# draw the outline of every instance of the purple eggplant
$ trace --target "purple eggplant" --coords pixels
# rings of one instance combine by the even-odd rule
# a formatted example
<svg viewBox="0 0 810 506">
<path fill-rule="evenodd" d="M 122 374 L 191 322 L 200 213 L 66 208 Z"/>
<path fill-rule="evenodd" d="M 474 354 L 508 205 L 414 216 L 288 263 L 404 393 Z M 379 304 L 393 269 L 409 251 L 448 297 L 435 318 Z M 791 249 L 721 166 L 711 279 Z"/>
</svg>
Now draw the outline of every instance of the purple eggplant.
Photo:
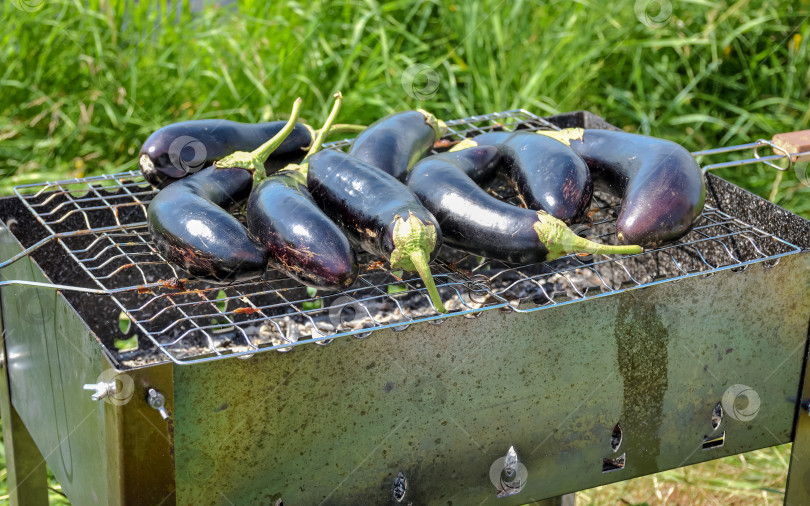
<svg viewBox="0 0 810 506">
<path fill-rule="evenodd" d="M 301 164 L 289 166 L 259 182 L 249 198 L 246 212 L 248 228 L 269 252 L 269 264 L 304 284 L 319 289 L 341 289 L 350 286 L 356 278 L 358 271 L 356 256 L 346 235 L 315 203 L 307 190 L 306 177 L 310 156 L 319 150 L 336 116 L 343 98 L 338 92 L 332 113 Z"/>
<path fill-rule="evenodd" d="M 349 151 L 351 155 L 390 174 L 400 181 L 404 181 L 410 168 L 420 159 L 425 156 L 446 128 L 435 116 L 424 110 L 413 110 L 390 115 L 377 121 L 356 137 Z"/>
<path fill-rule="evenodd" d="M 561 221 L 544 212 L 521 208 L 499 200 L 482 189 L 479 184 L 492 177 L 497 159 L 498 150 L 491 146 L 481 146 L 429 157 L 416 164 L 408 176 L 408 186 L 440 223 L 444 244 L 481 256 L 510 263 L 521 264 L 552 260 L 571 253 L 632 254 L 642 252 L 639 246 L 618 246 L 598 244 L 578 236 Z"/>
<path fill-rule="evenodd" d="M 431 213 L 424 208 L 417 198 L 406 186 L 391 175 L 342 151 L 327 150 L 316 154 L 310 159 L 307 177 L 307 185 L 314 200 L 324 212 L 346 231 L 350 239 L 363 250 L 389 260 L 392 269 L 401 269 L 418 272 L 424 283 L 437 311 L 446 313 L 428 265 L 440 248 L 442 239 L 438 223 Z"/>
<path fill-rule="evenodd" d="M 227 156 L 213 165 L 186 177 L 161 190 L 150 203 L 147 210 L 147 223 L 155 247 L 166 259 L 188 271 L 193 276 L 219 283 L 242 281 L 261 276 L 267 268 L 268 252 L 229 211 L 245 202 L 251 191 L 254 171 L 258 168 L 263 171 L 265 158 L 279 145 L 294 128 L 301 102 L 299 98 L 295 103 L 291 119 L 282 130 L 253 153 L 238 152 Z"/>
<path fill-rule="evenodd" d="M 511 180 L 527 208 L 535 211 L 542 210 L 568 224 L 574 223 L 582 219 L 589 208 L 593 192 L 593 186 L 588 168 L 582 158 L 561 142 L 547 137 L 525 132 L 489 132 L 462 142 L 455 149 L 479 145 L 496 146 L 501 152 L 506 175 Z"/>
<path fill-rule="evenodd" d="M 617 131 L 590 129 L 569 129 L 556 134 L 584 159 L 590 169 L 597 187 L 603 188 L 621 198 L 622 202 L 616 224 L 617 236 L 620 242 L 640 244 L 646 247 L 652 247 L 676 240 L 688 233 L 703 209 L 705 198 L 705 187 L 702 171 L 690 153 L 679 144 L 663 139 Z"/>
<path fill-rule="evenodd" d="M 243 203 L 248 197 L 252 184 L 252 176 L 249 171 L 239 168 L 220 169 L 210 166 L 163 189 L 150 203 L 148 209 L 148 225 L 155 247 L 166 259 L 188 271 L 191 275 L 211 281 L 225 283 L 259 277 L 266 270 L 268 251 L 256 241 L 236 218 L 230 214 L 229 210 Z"/>
<path fill-rule="evenodd" d="M 144 178 L 155 187 L 162 188 L 175 181 L 211 165 L 216 161 L 232 153 L 239 151 L 252 151 L 280 132 L 287 122 L 281 121 L 254 124 L 223 120 L 210 119 L 178 122 L 161 128 L 150 135 L 141 148 L 139 155 L 139 165 Z M 309 128 L 302 124 L 296 124 L 292 132 L 265 163 L 268 170 L 279 158 L 286 162 L 299 161 L 303 158 L 306 148 L 312 143 L 312 135 Z"/>
</svg>

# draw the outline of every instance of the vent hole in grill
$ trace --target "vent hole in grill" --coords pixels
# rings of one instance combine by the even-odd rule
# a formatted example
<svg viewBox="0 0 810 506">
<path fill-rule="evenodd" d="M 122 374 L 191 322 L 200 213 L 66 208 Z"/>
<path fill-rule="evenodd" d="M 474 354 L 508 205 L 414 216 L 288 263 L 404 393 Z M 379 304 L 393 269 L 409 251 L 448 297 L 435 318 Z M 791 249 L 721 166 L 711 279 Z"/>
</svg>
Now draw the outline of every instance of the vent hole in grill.
<svg viewBox="0 0 810 506">
<path fill-rule="evenodd" d="M 614 453 L 618 451 L 622 443 L 623 437 L 623 432 L 618 422 L 614 428 L 611 435 L 611 449 Z"/>
<path fill-rule="evenodd" d="M 603 459 L 602 469 L 602 473 L 606 473 L 623 469 L 626 464 L 626 454 L 623 454 L 614 459 L 606 458 Z"/>
<path fill-rule="evenodd" d="M 725 440 L 725 430 L 718 436 L 704 436 L 702 446 L 702 450 L 710 450 L 718 448 L 724 446 Z"/>
<path fill-rule="evenodd" d="M 718 403 L 714 408 L 712 414 L 711 421 L 712 429 L 716 430 L 719 426 L 722 421 L 723 415 L 723 411 L 722 404 Z"/>
</svg>

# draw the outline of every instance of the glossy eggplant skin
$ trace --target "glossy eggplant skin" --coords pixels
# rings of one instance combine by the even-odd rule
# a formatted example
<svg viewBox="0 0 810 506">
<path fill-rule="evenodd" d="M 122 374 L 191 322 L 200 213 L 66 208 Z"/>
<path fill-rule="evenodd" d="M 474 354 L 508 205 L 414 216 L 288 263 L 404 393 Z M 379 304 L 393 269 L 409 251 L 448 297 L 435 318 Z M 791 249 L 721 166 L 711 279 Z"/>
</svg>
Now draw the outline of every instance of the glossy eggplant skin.
<svg viewBox="0 0 810 506">
<path fill-rule="evenodd" d="M 173 182 L 210 165 L 227 155 L 239 151 L 252 151 L 277 134 L 285 125 L 286 121 L 278 121 L 254 124 L 237 122 L 226 120 L 190 120 L 169 125 L 159 129 L 149 136 L 141 148 L 139 155 L 139 167 L 146 180 L 155 187 L 162 188 Z M 270 172 L 292 162 L 300 161 L 312 140 L 310 132 L 303 124 L 296 124 L 293 131 L 265 162 L 266 169 Z"/>
<path fill-rule="evenodd" d="M 436 244 L 430 255 L 430 260 L 434 259 L 441 245 L 440 227 L 433 215 L 425 209 L 414 194 L 402 183 L 389 174 L 344 152 L 329 149 L 318 153 L 310 158 L 307 179 L 307 186 L 314 200 L 324 212 L 340 226 L 354 243 L 365 251 L 388 259 L 395 248 L 393 233 L 398 218 L 405 219 L 412 215 L 423 222 L 433 224 L 437 235 Z"/>
<path fill-rule="evenodd" d="M 429 157 L 415 165 L 408 177 L 408 186 L 441 224 L 444 244 L 477 255 L 510 263 L 531 263 L 545 261 L 549 251 L 535 232 L 534 225 L 538 221 L 537 212 L 509 204 L 500 200 L 483 190 L 471 176 L 475 176 L 480 183 L 491 177 L 495 167 L 484 170 L 476 170 L 474 159 L 487 166 L 485 155 L 466 160 L 454 161 L 435 157 Z M 490 150 L 497 165 L 497 149 L 491 146 L 481 146 L 455 152 L 460 155 L 473 150 Z"/>
<path fill-rule="evenodd" d="M 422 112 L 413 110 L 390 115 L 375 122 L 356 137 L 349 151 L 351 155 L 386 172 L 399 180 L 404 182 L 411 167 L 429 151 L 437 139 L 437 133 L 434 127 L 430 125 Z"/>
<path fill-rule="evenodd" d="M 163 189 L 151 201 L 147 210 L 148 227 L 156 248 L 166 259 L 188 271 L 191 275 L 213 282 L 223 284 L 257 278 L 263 274 L 267 265 L 268 253 L 229 211 L 247 199 L 252 186 L 252 174 L 246 170 L 239 168 L 218 168 L 210 166 Z"/>
<path fill-rule="evenodd" d="M 249 197 L 246 211 L 248 228 L 269 251 L 269 264 L 305 285 L 319 289 L 331 290 L 348 288 L 356 279 L 358 268 L 355 254 L 347 237 L 341 230 L 315 203 L 307 190 L 305 177 L 298 171 L 282 170 L 259 183 Z"/>
<path fill-rule="evenodd" d="M 507 176 L 515 185 L 519 194 L 528 208 L 534 210 L 542 210 L 568 224 L 574 223 L 581 220 L 589 209 L 593 192 L 593 185 L 588 167 L 581 157 L 560 141 L 544 136 L 527 132 L 490 132 L 473 137 L 473 141 L 479 145 L 497 146 L 503 157 L 503 165 Z"/>
<path fill-rule="evenodd" d="M 677 143 L 657 138 L 617 131 L 585 129 L 580 139 L 571 139 L 571 148 L 585 160 L 597 185 L 623 199 L 616 224 L 617 236 L 620 242 L 627 244 L 639 244 L 646 247 L 654 247 L 680 238 L 690 230 L 703 209 L 705 198 L 705 187 L 702 171 L 690 153 Z"/>
</svg>

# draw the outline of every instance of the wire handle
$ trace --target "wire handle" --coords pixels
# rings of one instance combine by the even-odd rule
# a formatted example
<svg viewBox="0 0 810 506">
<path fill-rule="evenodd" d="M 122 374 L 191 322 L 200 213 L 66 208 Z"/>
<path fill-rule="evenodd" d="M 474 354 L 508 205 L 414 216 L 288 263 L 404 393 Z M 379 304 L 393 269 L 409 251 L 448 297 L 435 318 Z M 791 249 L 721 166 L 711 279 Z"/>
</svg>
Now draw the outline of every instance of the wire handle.
<svg viewBox="0 0 810 506">
<path fill-rule="evenodd" d="M 755 142 L 741 145 L 692 152 L 692 156 L 709 156 L 739 151 L 753 150 L 753 158 L 710 164 L 703 167 L 704 174 L 710 170 L 759 163 L 763 163 L 782 172 L 789 171 L 795 162 L 810 160 L 810 130 L 797 131 L 777 134 L 770 140 L 760 139 Z M 760 155 L 759 148 L 768 147 L 776 154 L 768 155 Z M 786 160 L 787 164 L 783 166 L 773 162 Z"/>
</svg>

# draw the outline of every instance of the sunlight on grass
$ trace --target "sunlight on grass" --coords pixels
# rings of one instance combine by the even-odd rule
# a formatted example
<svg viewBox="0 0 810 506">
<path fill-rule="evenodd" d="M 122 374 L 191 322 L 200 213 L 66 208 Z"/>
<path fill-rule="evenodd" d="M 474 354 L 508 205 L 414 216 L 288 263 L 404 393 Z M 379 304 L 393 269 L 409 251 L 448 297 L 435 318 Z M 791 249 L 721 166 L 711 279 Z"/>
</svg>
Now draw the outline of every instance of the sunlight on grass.
<svg viewBox="0 0 810 506">
<path fill-rule="evenodd" d="M 3 30 L 0 64 L 0 192 L 7 194 L 15 184 L 135 169 L 137 151 L 150 132 L 170 122 L 196 118 L 223 118 L 251 122 L 282 118 L 297 95 L 304 98 L 303 118 L 315 123 L 325 116 L 331 91 L 341 89 L 346 97 L 342 119 L 365 124 L 393 111 L 423 106 L 446 119 L 520 107 L 543 115 L 586 108 L 625 129 L 671 138 L 692 150 L 741 143 L 808 126 L 809 114 L 807 77 L 810 70 L 810 5 L 798 2 L 672 2 L 673 13 L 661 23 L 645 25 L 627 3 L 581 1 L 544 4 L 525 1 L 452 2 L 448 0 L 396 1 L 265 2 L 251 1 L 191 14 L 188 9 L 155 9 L 159 2 L 119 2 L 48 0 L 41 10 L 25 14 L 6 1 L 0 8 Z M 810 187 L 790 172 L 777 184 L 775 202 L 810 217 Z M 718 174 L 768 197 L 777 175 L 762 166 L 723 170 Z M 402 76 L 415 63 L 433 69 L 438 79 L 435 92 L 413 98 L 403 89 Z"/>
</svg>

